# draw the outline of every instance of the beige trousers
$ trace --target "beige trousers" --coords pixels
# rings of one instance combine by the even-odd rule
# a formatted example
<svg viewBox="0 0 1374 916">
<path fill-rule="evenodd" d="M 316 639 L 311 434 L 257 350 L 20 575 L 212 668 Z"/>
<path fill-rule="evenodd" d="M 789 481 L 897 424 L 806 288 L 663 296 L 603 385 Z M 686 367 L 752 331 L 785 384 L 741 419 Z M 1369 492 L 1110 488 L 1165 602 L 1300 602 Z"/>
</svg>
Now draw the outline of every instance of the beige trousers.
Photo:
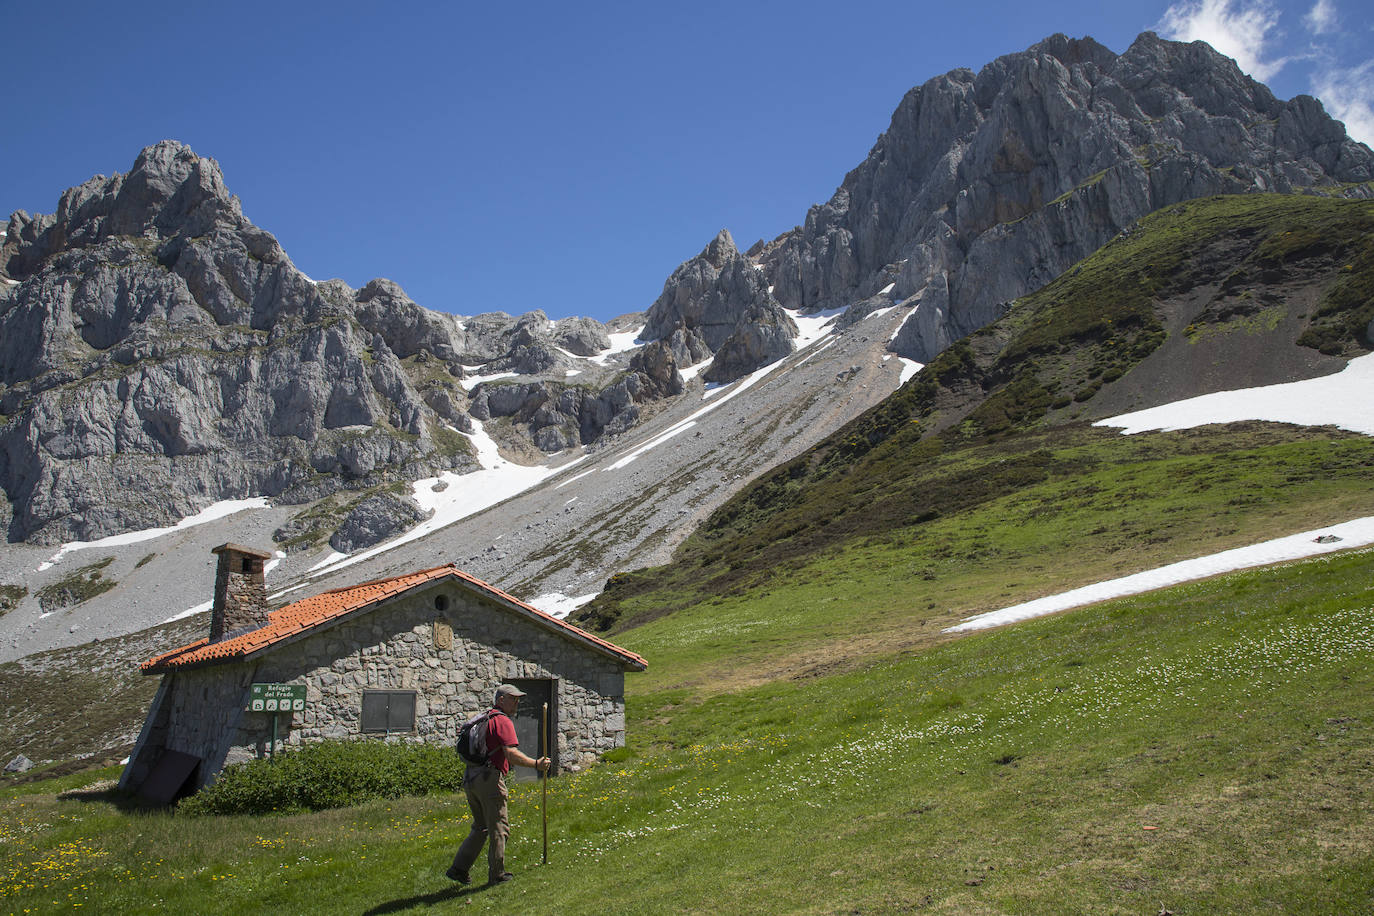
<svg viewBox="0 0 1374 916">
<path fill-rule="evenodd" d="M 488 849 L 488 881 L 498 881 L 505 872 L 504 860 L 505 848 L 510 829 L 508 820 L 507 793 L 504 776 L 499 770 L 491 767 L 469 767 L 465 775 L 464 790 L 474 820 L 470 832 L 458 849 L 453 862 L 453 870 L 468 873 L 489 838 L 491 843 Z"/>
</svg>

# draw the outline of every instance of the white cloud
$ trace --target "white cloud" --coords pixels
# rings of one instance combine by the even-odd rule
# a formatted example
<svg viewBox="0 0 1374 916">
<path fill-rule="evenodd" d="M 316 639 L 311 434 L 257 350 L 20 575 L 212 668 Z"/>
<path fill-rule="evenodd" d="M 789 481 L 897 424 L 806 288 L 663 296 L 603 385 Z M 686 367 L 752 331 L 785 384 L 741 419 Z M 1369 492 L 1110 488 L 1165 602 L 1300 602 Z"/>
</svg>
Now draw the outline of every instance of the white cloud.
<svg viewBox="0 0 1374 916">
<path fill-rule="evenodd" d="M 1319 35 L 1328 34 L 1334 32 L 1338 24 L 1336 9 L 1332 0 L 1317 0 L 1317 2 L 1303 19 L 1304 23 L 1311 32 Z"/>
<path fill-rule="evenodd" d="M 1225 0 L 1184 0 L 1168 8 L 1157 28 L 1168 38 L 1184 41 L 1203 40 L 1222 54 L 1234 59 L 1242 71 L 1263 82 L 1276 74 L 1287 62 L 1287 57 L 1271 58 L 1270 46 L 1277 40 L 1276 29 L 1279 16 L 1278 10 L 1265 0 L 1248 3 Z"/>
<path fill-rule="evenodd" d="M 1356 67 L 1344 69 L 1328 68 L 1319 71 L 1313 76 L 1314 94 L 1321 99 L 1329 114 L 1345 123 L 1346 129 L 1351 138 L 1374 147 L 1374 59 Z"/>
</svg>

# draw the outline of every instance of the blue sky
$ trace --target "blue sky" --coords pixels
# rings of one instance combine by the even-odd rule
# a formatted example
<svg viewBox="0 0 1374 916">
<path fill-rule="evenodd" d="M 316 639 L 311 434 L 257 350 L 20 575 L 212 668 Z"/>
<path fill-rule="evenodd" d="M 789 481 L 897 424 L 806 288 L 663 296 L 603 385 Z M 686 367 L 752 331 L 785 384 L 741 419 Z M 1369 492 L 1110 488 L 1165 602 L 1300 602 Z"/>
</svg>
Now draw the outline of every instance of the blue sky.
<svg viewBox="0 0 1374 916">
<path fill-rule="evenodd" d="M 794 227 L 861 162 L 906 90 L 956 66 L 975 68 L 1056 32 L 1091 36 L 1119 53 L 1146 28 L 1169 37 L 1208 40 L 1282 97 L 1315 93 L 1357 138 L 1374 145 L 1374 14 L 1367 0 L 1010 3 L 1002 2 L 712 2 L 467 3 L 237 2 L 232 5 L 0 1 L 6 86 L 0 142 L 0 212 L 54 213 L 61 191 L 94 175 L 128 171 L 141 147 L 172 137 L 217 160 L 251 220 L 276 235 L 299 268 L 318 280 L 339 276 L 355 288 L 378 276 L 394 280 L 425 307 L 468 315 L 494 310 L 608 318 L 649 307 L 670 272 L 726 227 L 743 248 Z"/>
</svg>

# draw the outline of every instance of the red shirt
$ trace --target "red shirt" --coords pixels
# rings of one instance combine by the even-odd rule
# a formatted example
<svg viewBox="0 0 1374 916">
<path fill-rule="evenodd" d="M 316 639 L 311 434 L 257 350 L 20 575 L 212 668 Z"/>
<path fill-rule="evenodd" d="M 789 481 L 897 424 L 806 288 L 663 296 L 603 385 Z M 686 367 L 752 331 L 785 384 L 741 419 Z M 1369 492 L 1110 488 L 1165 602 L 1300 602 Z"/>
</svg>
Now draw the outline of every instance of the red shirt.
<svg viewBox="0 0 1374 916">
<path fill-rule="evenodd" d="M 510 773 L 510 764 L 504 748 L 518 746 L 518 739 L 513 722 L 508 716 L 498 710 L 493 710 L 493 714 L 488 718 L 486 726 L 486 745 L 488 749 L 488 765 L 498 769 L 503 773 Z"/>
</svg>

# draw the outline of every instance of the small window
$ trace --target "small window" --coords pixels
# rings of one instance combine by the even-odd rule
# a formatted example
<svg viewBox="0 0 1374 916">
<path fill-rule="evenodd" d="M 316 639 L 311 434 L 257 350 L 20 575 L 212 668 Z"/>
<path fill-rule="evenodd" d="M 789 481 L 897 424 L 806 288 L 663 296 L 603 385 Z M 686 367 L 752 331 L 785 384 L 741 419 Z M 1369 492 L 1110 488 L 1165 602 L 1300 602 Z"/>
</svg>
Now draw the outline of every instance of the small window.
<svg viewBox="0 0 1374 916">
<path fill-rule="evenodd" d="M 447 595 L 441 594 L 434 597 L 434 606 L 436 610 L 442 612 L 447 610 L 449 606 L 449 599 Z"/>
<path fill-rule="evenodd" d="M 362 697 L 361 728 L 362 733 L 414 733 L 415 727 L 416 691 L 365 690 Z"/>
</svg>

